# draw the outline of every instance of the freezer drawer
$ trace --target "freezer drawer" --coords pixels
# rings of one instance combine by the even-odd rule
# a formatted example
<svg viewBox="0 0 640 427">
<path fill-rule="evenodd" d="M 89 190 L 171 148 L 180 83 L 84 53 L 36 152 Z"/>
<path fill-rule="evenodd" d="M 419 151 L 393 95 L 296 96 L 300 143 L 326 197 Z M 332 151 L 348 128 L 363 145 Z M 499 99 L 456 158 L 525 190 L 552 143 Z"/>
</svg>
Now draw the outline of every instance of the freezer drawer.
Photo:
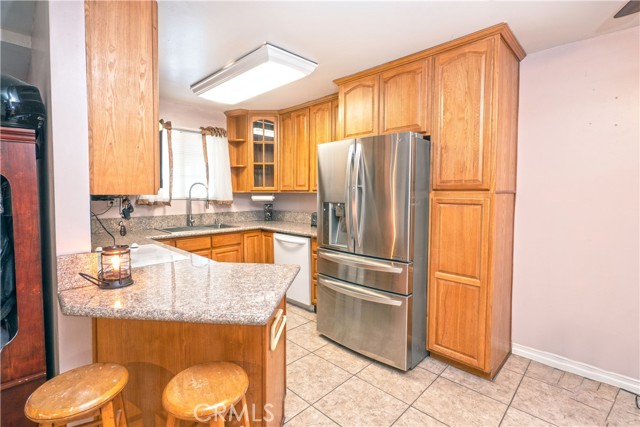
<svg viewBox="0 0 640 427">
<path fill-rule="evenodd" d="M 412 296 L 402 296 L 373 290 L 334 279 L 318 274 L 317 326 L 318 332 L 335 341 L 355 351 L 392 366 L 405 370 L 412 367 L 410 362 L 411 342 L 409 333 Z"/>
<path fill-rule="evenodd" d="M 412 282 L 413 264 L 378 259 L 320 248 L 318 252 L 318 272 L 329 277 L 376 289 L 403 295 L 411 294 L 413 290 Z"/>
</svg>

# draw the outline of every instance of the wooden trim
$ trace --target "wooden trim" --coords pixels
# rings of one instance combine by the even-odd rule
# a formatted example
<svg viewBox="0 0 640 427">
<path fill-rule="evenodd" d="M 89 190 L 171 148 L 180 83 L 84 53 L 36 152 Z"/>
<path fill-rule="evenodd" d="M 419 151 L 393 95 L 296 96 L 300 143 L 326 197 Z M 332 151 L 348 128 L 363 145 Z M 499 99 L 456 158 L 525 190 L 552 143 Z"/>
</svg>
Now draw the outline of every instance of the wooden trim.
<svg viewBox="0 0 640 427">
<path fill-rule="evenodd" d="M 5 382 L 1 383 L 0 390 L 4 390 L 8 389 L 30 382 L 40 379 L 46 379 L 46 371 L 43 371 L 10 381 Z"/>
<path fill-rule="evenodd" d="M 350 81 L 374 74 L 430 56 L 488 37 L 498 34 L 502 36 L 505 41 L 520 61 L 525 58 L 526 53 L 509 28 L 508 24 L 501 23 L 487 28 L 456 39 L 403 57 L 351 75 L 335 79 L 334 83 L 340 86 Z"/>
<path fill-rule="evenodd" d="M 301 109 L 326 102 L 331 101 L 338 98 L 338 93 L 336 93 L 329 95 L 300 104 L 280 110 L 278 110 L 278 114 L 285 114 L 295 110 Z"/>
<path fill-rule="evenodd" d="M 35 131 L 30 129 L 15 128 L 7 127 L 0 127 L 0 139 L 5 140 L 10 140 L 11 142 L 36 144 L 35 135 Z"/>
</svg>

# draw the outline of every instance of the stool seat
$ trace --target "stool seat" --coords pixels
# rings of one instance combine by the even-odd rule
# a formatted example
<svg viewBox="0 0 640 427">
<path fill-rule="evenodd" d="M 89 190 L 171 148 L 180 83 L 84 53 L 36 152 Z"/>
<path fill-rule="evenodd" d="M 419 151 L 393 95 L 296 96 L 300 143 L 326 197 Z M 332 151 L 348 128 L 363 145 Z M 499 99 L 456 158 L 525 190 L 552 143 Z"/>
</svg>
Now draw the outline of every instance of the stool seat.
<svg viewBox="0 0 640 427">
<path fill-rule="evenodd" d="M 30 420 L 41 424 L 66 422 L 81 418 L 100 409 L 101 406 L 113 399 L 120 393 L 127 383 L 128 379 L 128 370 L 120 365 L 109 363 L 97 363 L 73 369 L 57 376 L 43 384 L 30 396 L 25 405 L 25 414 Z"/>
<path fill-rule="evenodd" d="M 245 371 L 238 365 L 227 362 L 213 362 L 190 367 L 182 371 L 172 378 L 163 391 L 162 402 L 165 409 L 172 415 L 179 419 L 188 420 L 203 419 L 226 413 L 229 409 L 243 398 L 248 388 L 249 380 Z"/>
</svg>

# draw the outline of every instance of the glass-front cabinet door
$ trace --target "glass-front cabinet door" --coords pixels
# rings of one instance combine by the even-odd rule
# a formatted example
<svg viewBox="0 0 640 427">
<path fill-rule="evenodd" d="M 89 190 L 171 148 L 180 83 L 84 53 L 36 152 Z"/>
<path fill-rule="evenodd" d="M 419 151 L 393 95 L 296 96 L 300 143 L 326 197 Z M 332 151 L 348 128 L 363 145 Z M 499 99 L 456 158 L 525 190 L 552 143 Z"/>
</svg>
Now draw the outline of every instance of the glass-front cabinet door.
<svg viewBox="0 0 640 427">
<path fill-rule="evenodd" d="M 259 116 L 252 116 L 250 133 L 252 140 L 252 191 L 275 191 L 277 184 L 276 170 L 277 148 L 277 129 L 276 127 L 277 119 L 276 115 L 263 115 Z"/>
</svg>

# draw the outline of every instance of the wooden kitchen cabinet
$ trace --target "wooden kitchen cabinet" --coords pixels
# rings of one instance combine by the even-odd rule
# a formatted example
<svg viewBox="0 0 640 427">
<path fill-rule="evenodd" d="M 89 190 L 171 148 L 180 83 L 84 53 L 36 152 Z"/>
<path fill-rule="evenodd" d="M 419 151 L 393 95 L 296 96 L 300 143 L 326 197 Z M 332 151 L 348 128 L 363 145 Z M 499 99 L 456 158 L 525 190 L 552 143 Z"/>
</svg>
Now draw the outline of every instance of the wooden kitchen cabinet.
<svg viewBox="0 0 640 427">
<path fill-rule="evenodd" d="M 385 71 L 380 74 L 380 125 L 379 134 L 410 131 L 424 133 L 430 133 L 431 88 L 432 84 L 431 72 L 434 60 L 430 57 Z"/>
<path fill-rule="evenodd" d="M 227 117 L 227 128 L 231 174 L 233 192 L 247 192 L 251 190 L 251 185 L 249 171 L 249 143 L 247 142 L 248 136 L 248 110 L 232 110 L 224 113 Z"/>
<path fill-rule="evenodd" d="M 226 234 L 215 234 L 211 236 L 211 259 L 220 262 L 230 262 L 239 263 L 244 262 L 243 241 L 243 233 L 228 233 Z"/>
<path fill-rule="evenodd" d="M 278 153 L 278 133 L 277 128 L 278 116 L 274 113 L 267 114 L 255 114 L 249 116 L 250 127 L 249 133 L 252 144 L 250 160 L 252 177 L 252 184 L 251 191 L 277 191 L 278 173 L 277 163 Z"/>
<path fill-rule="evenodd" d="M 498 36 L 493 36 L 435 55 L 435 99 L 432 144 L 432 185 L 434 190 L 480 190 L 515 191 L 515 165 L 519 60 Z"/>
<path fill-rule="evenodd" d="M 262 233 L 263 255 L 263 262 L 265 263 L 274 264 L 274 249 L 273 232 L 269 232 L 263 231 Z"/>
<path fill-rule="evenodd" d="M 429 295 L 428 293 L 429 315 L 428 346 L 431 351 L 475 369 L 484 376 L 493 377 L 511 351 L 511 300 L 514 194 L 492 194 L 488 192 L 432 192 L 431 200 Z"/>
<path fill-rule="evenodd" d="M 332 100 L 318 104 L 312 105 L 309 109 L 310 122 L 309 143 L 309 190 L 313 192 L 317 192 L 317 145 L 324 143 L 334 141 L 333 104 Z"/>
<path fill-rule="evenodd" d="M 160 159 L 158 100 L 157 5 L 155 1 L 135 2 L 103 1 L 86 1 L 85 6 L 89 142 L 90 170 L 90 194 L 156 194 L 160 186 Z"/>
<path fill-rule="evenodd" d="M 309 108 L 303 108 L 285 114 L 280 116 L 281 130 L 279 172 L 279 187 L 280 191 L 309 191 Z"/>
<path fill-rule="evenodd" d="M 259 230 L 255 231 L 249 231 L 243 233 L 243 262 L 248 263 L 264 263 L 264 258 L 262 232 Z"/>
<path fill-rule="evenodd" d="M 175 246 L 180 249 L 190 252 L 205 250 L 211 250 L 211 238 L 208 234 L 207 236 L 188 237 L 176 239 Z"/>
<path fill-rule="evenodd" d="M 339 128 L 340 138 L 350 138 L 374 135 L 378 133 L 379 99 L 379 74 L 364 77 L 339 85 Z"/>
</svg>

